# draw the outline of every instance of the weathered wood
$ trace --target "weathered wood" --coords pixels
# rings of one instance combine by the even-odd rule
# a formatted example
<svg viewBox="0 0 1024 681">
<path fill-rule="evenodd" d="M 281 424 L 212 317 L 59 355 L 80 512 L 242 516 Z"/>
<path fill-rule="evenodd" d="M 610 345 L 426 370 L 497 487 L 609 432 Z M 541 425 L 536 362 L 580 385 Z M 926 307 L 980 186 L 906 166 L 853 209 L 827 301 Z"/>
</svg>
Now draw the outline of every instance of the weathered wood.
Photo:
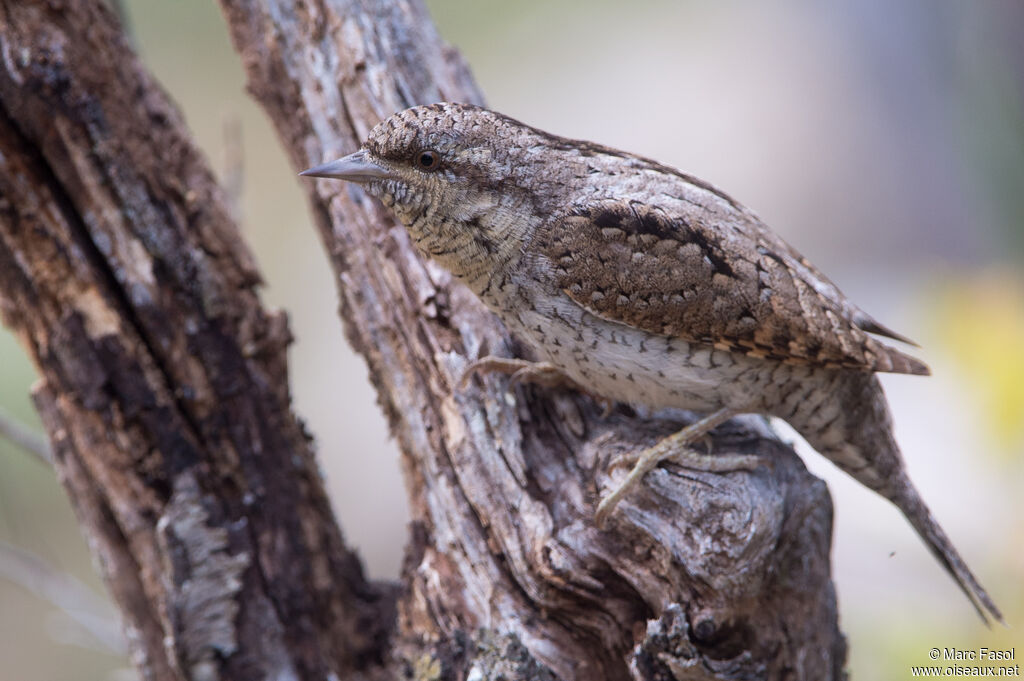
<svg viewBox="0 0 1024 681">
<path fill-rule="evenodd" d="M 290 338 L 284 316 L 261 308 L 256 292 L 260 279 L 210 171 L 192 144 L 181 117 L 129 48 L 112 14 L 100 0 L 0 1 L 0 311 L 30 352 L 43 378 L 34 395 L 53 445 L 55 465 L 105 579 L 122 612 L 135 663 L 145 679 L 347 678 L 379 668 L 394 618 L 394 590 L 368 583 L 332 518 L 308 438 L 291 413 L 284 351 Z"/>
<path fill-rule="evenodd" d="M 660 469 L 648 476 L 647 490 L 626 501 L 607 533 L 596 530 L 592 518 L 596 501 L 625 471 L 607 472 L 608 462 L 620 453 L 649 443 L 677 426 L 664 420 L 640 419 L 624 408 L 603 419 L 600 408 L 582 396 L 524 388 L 508 394 L 502 379 L 493 377 L 464 393 L 453 388 L 465 365 L 486 351 L 512 354 L 516 347 L 492 317 L 443 271 L 417 258 L 404 231 L 356 187 L 323 179 L 307 185 L 312 209 L 338 279 L 342 314 L 350 342 L 363 354 L 401 450 L 415 525 L 403 576 L 406 588 L 400 601 L 396 653 L 422 678 L 493 678 L 515 661 L 514 678 L 544 678 L 547 672 L 565 679 L 840 678 L 845 655 L 829 573 L 831 506 L 825 485 L 808 474 L 795 455 L 750 420 L 719 429 L 715 450 L 759 453 L 772 467 L 724 476 Z M 417 0 L 220 1 L 248 73 L 250 90 L 268 112 L 297 170 L 354 150 L 375 123 L 399 108 L 441 100 L 482 101 L 458 55 L 442 43 Z"/>
<path fill-rule="evenodd" d="M 844 657 L 828 563 L 832 507 L 823 484 L 754 420 L 726 425 L 715 434 L 715 449 L 760 454 L 772 463 L 755 472 L 719 476 L 659 468 L 604 533 L 591 521 L 596 501 L 625 471 L 608 472 L 609 461 L 676 428 L 671 418 L 640 418 L 622 406 L 606 418 L 585 396 L 531 389 L 507 393 L 500 377 L 461 393 L 452 388 L 467 362 L 489 350 L 513 354 L 516 346 L 468 292 L 416 257 L 403 231 L 357 189 L 324 180 L 308 186 L 314 213 L 335 267 L 349 339 L 364 355 L 402 451 L 415 521 L 397 609 L 394 590 L 367 582 L 332 520 L 306 437 L 288 410 L 284 319 L 261 309 L 255 291 L 259 278 L 210 173 L 191 145 L 179 115 L 127 47 L 110 14 L 99 0 L 8 1 L 0 2 L 0 311 L 28 348 L 44 377 L 35 395 L 53 445 L 55 464 L 108 584 L 124 613 L 135 661 L 145 678 L 561 678 L 565 679 L 838 678 Z M 464 65 L 438 38 L 418 1 L 299 3 L 221 0 L 255 93 L 274 121 L 297 169 L 353 149 L 377 119 L 407 105 L 443 99 L 481 101 Z"/>
</svg>

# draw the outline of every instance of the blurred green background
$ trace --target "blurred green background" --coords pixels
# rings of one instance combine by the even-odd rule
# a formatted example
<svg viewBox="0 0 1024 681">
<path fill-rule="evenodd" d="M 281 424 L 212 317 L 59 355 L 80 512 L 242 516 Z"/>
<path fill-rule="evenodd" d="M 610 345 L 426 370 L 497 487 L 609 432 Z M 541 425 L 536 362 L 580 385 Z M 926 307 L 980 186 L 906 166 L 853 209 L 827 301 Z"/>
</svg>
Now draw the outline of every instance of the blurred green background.
<svg viewBox="0 0 1024 681">
<path fill-rule="evenodd" d="M 807 466 L 828 481 L 835 500 L 834 569 L 853 678 L 906 678 L 911 664 L 925 664 L 931 647 L 1024 647 L 1024 367 L 1024 4 L 1016 0 L 941 0 L 735 3 L 435 0 L 428 3 L 444 37 L 464 52 L 491 107 L 554 133 L 589 139 L 659 159 L 717 184 L 751 207 L 834 279 L 852 299 L 880 320 L 919 341 L 933 378 L 883 377 L 911 473 L 933 510 L 1005 613 L 1010 627 L 985 630 L 966 601 L 893 507 L 841 475 L 804 445 Z M 389 441 L 361 360 L 345 345 L 337 319 L 334 286 L 297 184 L 263 115 L 245 94 L 243 74 L 218 10 L 210 1 L 124 1 L 138 50 L 183 109 L 200 145 L 220 174 L 231 168 L 232 130 L 240 130 L 244 157 L 239 209 L 244 231 L 266 276 L 265 302 L 288 310 L 297 341 L 290 354 L 296 408 L 317 437 L 319 453 L 344 530 L 375 577 L 396 577 L 408 520 L 395 446 Z M 117 629 L 64 495 L 48 467 L 0 439 L 0 677 L 23 680 L 132 678 Z M 0 409 L 39 428 L 27 394 L 35 373 L 12 336 L 0 331 Z"/>
</svg>

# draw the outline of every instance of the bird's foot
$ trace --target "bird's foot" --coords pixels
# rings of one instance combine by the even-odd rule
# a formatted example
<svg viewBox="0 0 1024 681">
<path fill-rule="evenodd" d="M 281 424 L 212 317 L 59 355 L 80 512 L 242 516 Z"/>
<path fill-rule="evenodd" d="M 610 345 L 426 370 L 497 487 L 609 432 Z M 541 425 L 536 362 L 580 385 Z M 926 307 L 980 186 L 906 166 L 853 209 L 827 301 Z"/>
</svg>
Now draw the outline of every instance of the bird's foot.
<svg viewBox="0 0 1024 681">
<path fill-rule="evenodd" d="M 528 383 L 555 388 L 565 388 L 589 395 L 602 406 L 601 418 L 608 418 L 614 407 L 615 402 L 589 392 L 555 365 L 547 362 L 531 362 L 526 360 L 489 356 L 474 360 L 465 370 L 457 383 L 457 390 L 465 390 L 474 374 L 483 374 L 497 372 L 511 375 L 510 381 L 512 385 Z"/>
<path fill-rule="evenodd" d="M 497 372 L 511 375 L 510 382 L 514 384 L 523 383 L 531 383 L 549 387 L 566 387 L 579 390 L 580 386 L 554 365 L 546 362 L 532 362 L 525 360 L 499 357 L 495 356 L 486 356 L 472 362 L 464 371 L 458 383 L 459 390 L 465 389 L 473 375 L 477 373 L 482 374 Z"/>
<path fill-rule="evenodd" d="M 611 469 L 626 464 L 634 464 L 632 469 L 625 480 L 601 501 L 595 515 L 596 524 L 602 529 L 620 501 L 635 488 L 646 474 L 664 460 L 670 460 L 685 468 L 705 472 L 729 472 L 737 470 L 753 470 L 759 463 L 757 456 L 732 454 L 728 455 L 712 455 L 709 432 L 722 423 L 740 412 L 726 407 L 661 440 L 649 448 L 628 454 L 611 463 Z M 707 439 L 707 453 L 701 453 L 688 446 L 701 439 Z"/>
</svg>

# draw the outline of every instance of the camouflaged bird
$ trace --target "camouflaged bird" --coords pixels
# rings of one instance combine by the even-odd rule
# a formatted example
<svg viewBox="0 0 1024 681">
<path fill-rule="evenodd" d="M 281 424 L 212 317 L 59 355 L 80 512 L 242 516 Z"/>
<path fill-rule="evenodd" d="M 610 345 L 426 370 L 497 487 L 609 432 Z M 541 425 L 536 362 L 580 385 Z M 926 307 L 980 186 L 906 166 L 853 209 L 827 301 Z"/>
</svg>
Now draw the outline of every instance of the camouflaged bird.
<svg viewBox="0 0 1024 681">
<path fill-rule="evenodd" d="M 541 381 L 563 376 L 595 396 L 629 403 L 686 409 L 709 415 L 635 456 L 636 464 L 624 483 L 601 502 L 596 515 L 601 525 L 621 498 L 666 457 L 699 470 L 726 471 L 757 466 L 756 457 L 702 454 L 686 447 L 731 416 L 746 412 L 766 414 L 787 420 L 821 455 L 898 506 L 983 616 L 1002 617 L 922 501 L 908 477 L 893 434 L 887 403 L 874 371 L 928 375 L 927 366 L 870 335 L 907 341 L 849 302 L 830 280 L 733 198 L 709 184 L 654 161 L 595 144 L 553 136 L 494 112 L 463 104 L 443 103 L 403 110 L 376 126 L 359 152 L 302 173 L 357 182 L 396 213 L 420 251 L 441 264 L 472 289 L 536 354 L 541 362 L 489 357 L 476 361 L 470 370 L 515 372 L 515 377 Z"/>
</svg>

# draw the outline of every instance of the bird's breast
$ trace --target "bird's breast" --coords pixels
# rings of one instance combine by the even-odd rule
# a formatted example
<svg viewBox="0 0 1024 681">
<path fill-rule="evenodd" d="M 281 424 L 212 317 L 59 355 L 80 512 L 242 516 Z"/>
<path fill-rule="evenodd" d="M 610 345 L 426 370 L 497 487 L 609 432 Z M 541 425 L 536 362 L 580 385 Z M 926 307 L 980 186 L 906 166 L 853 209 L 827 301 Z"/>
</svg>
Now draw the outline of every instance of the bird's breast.
<svg viewBox="0 0 1024 681">
<path fill-rule="evenodd" d="M 626 325 L 604 319 L 585 310 L 563 293 L 519 286 L 515 288 L 520 302 L 493 306 L 512 332 L 534 349 L 540 360 L 554 364 L 589 392 L 608 399 L 658 408 L 671 407 L 705 412 L 749 402 L 751 386 L 766 379 L 763 375 L 769 368 L 762 362 L 705 345 L 689 343 L 681 339 L 657 335 Z"/>
</svg>

